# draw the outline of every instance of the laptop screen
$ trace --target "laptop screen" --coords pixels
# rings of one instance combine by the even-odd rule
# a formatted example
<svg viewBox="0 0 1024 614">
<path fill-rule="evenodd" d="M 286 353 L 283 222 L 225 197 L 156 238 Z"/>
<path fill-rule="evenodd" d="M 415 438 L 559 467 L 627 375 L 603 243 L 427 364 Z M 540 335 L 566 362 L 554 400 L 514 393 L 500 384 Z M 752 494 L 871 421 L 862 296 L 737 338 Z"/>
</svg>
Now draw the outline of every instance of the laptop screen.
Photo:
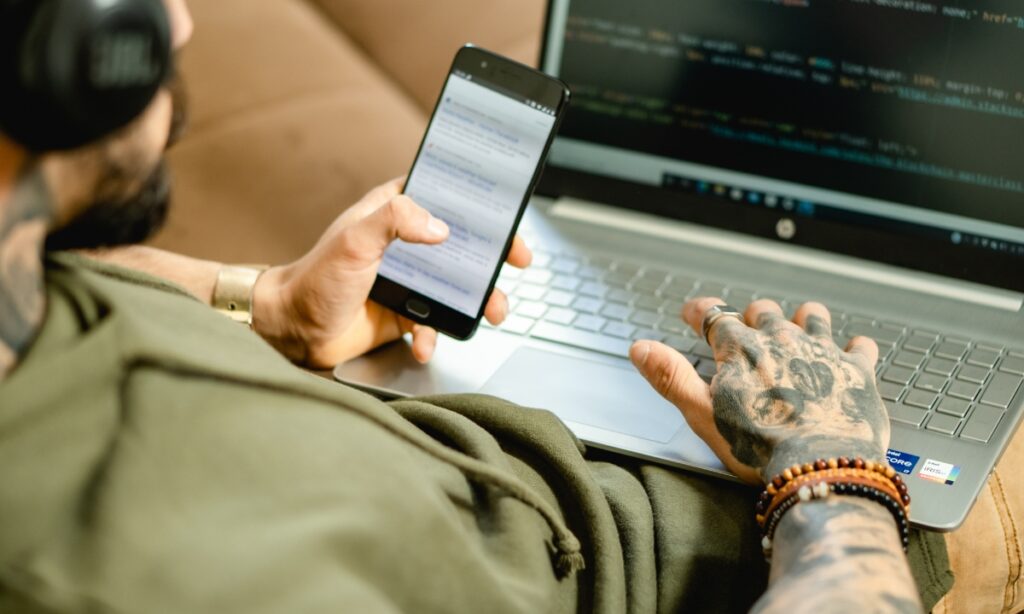
<svg viewBox="0 0 1024 614">
<path fill-rule="evenodd" d="M 611 195 L 611 203 L 1006 287 L 1024 290 L 1024 275 L 1015 273 L 1024 262 L 1024 99 L 1024 74 L 1016 61 L 1024 56 L 1024 6 L 1014 1 L 813 0 L 554 0 L 550 7 L 543 68 L 570 84 L 574 99 L 550 158 L 553 178 L 544 184 L 561 193 Z"/>
</svg>

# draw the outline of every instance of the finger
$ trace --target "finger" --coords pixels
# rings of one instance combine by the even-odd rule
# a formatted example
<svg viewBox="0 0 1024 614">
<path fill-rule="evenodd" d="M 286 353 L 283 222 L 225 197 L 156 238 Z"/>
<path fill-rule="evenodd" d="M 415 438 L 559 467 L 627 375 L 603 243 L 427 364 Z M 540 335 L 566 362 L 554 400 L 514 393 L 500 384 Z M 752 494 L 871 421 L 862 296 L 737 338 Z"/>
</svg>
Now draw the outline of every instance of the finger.
<svg viewBox="0 0 1024 614">
<path fill-rule="evenodd" d="M 751 303 L 745 311 L 745 319 L 749 326 L 765 331 L 786 321 L 785 315 L 780 305 L 773 300 L 767 299 L 759 299 Z"/>
<path fill-rule="evenodd" d="M 630 358 L 636 368 L 658 393 L 684 412 L 697 411 L 711 412 L 711 398 L 710 387 L 698 375 L 689 361 L 680 353 L 659 342 L 651 341 L 638 341 L 630 348 Z"/>
<path fill-rule="evenodd" d="M 353 260 L 378 259 L 396 238 L 411 243 L 437 244 L 448 238 L 449 229 L 443 221 L 434 217 L 425 209 L 417 205 L 408 196 L 398 195 L 357 223 L 344 229 L 339 236 L 348 256 Z"/>
<path fill-rule="evenodd" d="M 356 220 L 364 218 L 372 213 L 401 193 L 404 186 L 405 177 L 400 177 L 374 188 L 355 204 L 350 207 L 344 214 L 350 220 Z"/>
<path fill-rule="evenodd" d="M 719 350 L 737 341 L 750 334 L 751 330 L 738 318 L 727 316 L 718 319 L 709 330 L 709 336 L 706 340 L 715 351 L 716 361 L 719 357 Z M 684 306 L 683 313 L 683 318 L 693 329 L 699 337 L 703 337 L 703 322 L 708 310 L 714 306 L 726 306 L 725 301 L 720 298 L 700 297 L 687 302 Z"/>
<path fill-rule="evenodd" d="M 831 324 L 831 316 L 827 307 L 819 302 L 807 302 L 800 306 L 794 315 L 793 322 L 805 330 L 809 335 L 817 337 L 823 337 L 831 340 L 832 333 Z"/>
<path fill-rule="evenodd" d="M 436 330 L 427 326 L 417 324 L 412 327 L 412 334 L 413 338 L 411 350 L 414 358 L 418 363 L 425 364 L 432 358 L 437 342 L 437 334 Z"/>
<path fill-rule="evenodd" d="M 505 320 L 509 311 L 509 305 L 507 297 L 504 292 L 499 289 L 495 288 L 488 300 L 484 312 L 485 319 L 493 325 L 498 325 Z"/>
<path fill-rule="evenodd" d="M 859 357 L 865 364 L 865 366 L 873 371 L 878 360 L 879 356 L 879 349 L 876 342 L 869 337 L 863 336 L 857 336 L 850 340 L 845 350 L 850 356 Z"/>
<path fill-rule="evenodd" d="M 711 449 L 731 471 L 748 483 L 759 484 L 761 479 L 756 470 L 739 462 L 732 453 L 730 444 L 725 440 L 715 423 L 712 399 L 710 388 L 697 374 L 688 360 L 674 350 L 656 341 L 638 341 L 630 348 L 630 358 L 637 369 L 659 394 L 675 405 L 683 414 L 687 422 L 695 434 L 708 444 Z"/>
<path fill-rule="evenodd" d="M 518 268 L 525 268 L 529 266 L 532 261 L 532 252 L 518 233 L 514 238 L 506 261 L 511 265 Z"/>
</svg>

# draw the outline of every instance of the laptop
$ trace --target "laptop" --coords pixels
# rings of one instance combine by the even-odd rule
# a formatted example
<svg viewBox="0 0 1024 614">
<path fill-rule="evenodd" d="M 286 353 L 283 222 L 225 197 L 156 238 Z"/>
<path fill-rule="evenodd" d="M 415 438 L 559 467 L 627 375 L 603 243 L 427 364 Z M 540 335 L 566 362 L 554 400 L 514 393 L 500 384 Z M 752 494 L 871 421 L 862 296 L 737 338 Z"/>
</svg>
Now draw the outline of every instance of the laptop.
<svg viewBox="0 0 1024 614">
<path fill-rule="evenodd" d="M 335 378 L 385 396 L 481 391 L 554 412 L 588 445 L 725 479 L 735 479 L 689 429 L 677 409 L 657 395 L 628 363 L 627 350 L 634 339 L 658 338 L 688 356 L 704 379 L 716 372 L 709 348 L 678 317 L 688 296 L 719 296 L 740 310 L 757 298 L 775 298 L 790 315 L 803 300 L 819 300 L 832 308 L 835 340 L 842 347 L 853 335 L 869 335 L 879 342 L 878 385 L 893 423 L 889 463 L 905 477 L 914 500 L 911 520 L 916 526 L 949 531 L 961 524 L 1020 422 L 1024 393 L 1024 163 L 1024 74 L 1005 58 L 1024 56 L 1017 17 L 936 5 L 933 10 L 897 3 L 724 0 L 552 0 L 549 5 L 541 67 L 571 85 L 574 100 L 520 230 L 537 255 L 528 271 L 504 269 L 497 284 L 511 296 L 511 316 L 498 328 L 484 326 L 469 343 L 441 338 L 432 364 L 417 365 L 402 342 L 336 367 Z"/>
</svg>

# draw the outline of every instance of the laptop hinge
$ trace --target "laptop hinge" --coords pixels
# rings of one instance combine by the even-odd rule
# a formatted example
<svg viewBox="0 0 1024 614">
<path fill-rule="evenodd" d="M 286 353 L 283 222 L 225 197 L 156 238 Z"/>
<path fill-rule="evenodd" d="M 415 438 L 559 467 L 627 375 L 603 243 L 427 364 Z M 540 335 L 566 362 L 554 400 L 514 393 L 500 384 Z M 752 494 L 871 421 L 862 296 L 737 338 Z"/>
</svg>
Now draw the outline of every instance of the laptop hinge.
<svg viewBox="0 0 1024 614">
<path fill-rule="evenodd" d="M 698 245 L 722 251 L 768 259 L 781 263 L 858 280 L 960 301 L 1016 313 L 1024 303 L 1024 294 L 959 280 L 951 280 L 933 275 L 872 262 L 867 267 L 862 260 L 798 246 L 785 245 L 745 235 L 743 241 L 737 241 L 735 233 L 608 206 L 572 198 L 558 198 L 549 211 L 554 217 L 583 222 L 617 230 L 624 230 L 655 237 Z M 806 257 L 809 251 L 814 253 L 814 258 Z"/>
</svg>

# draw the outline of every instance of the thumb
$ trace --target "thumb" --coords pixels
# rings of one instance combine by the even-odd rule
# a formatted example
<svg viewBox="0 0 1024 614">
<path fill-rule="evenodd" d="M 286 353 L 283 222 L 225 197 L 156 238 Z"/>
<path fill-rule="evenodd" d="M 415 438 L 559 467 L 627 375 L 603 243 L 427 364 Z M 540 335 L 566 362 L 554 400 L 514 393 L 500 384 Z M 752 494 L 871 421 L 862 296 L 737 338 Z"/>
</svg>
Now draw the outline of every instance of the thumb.
<svg viewBox="0 0 1024 614">
<path fill-rule="evenodd" d="M 437 244 L 449 237 L 449 228 L 443 221 L 433 216 L 425 209 L 416 204 L 408 196 L 398 195 L 346 230 L 346 246 L 353 252 L 365 257 L 378 258 L 396 238 L 411 243 Z"/>
<path fill-rule="evenodd" d="M 687 416 L 692 410 L 711 411 L 711 401 L 710 388 L 698 375 L 691 364 L 683 355 L 664 344 L 652 341 L 639 341 L 630 348 L 630 357 L 635 367 L 659 394 L 678 407 Z"/>
</svg>

